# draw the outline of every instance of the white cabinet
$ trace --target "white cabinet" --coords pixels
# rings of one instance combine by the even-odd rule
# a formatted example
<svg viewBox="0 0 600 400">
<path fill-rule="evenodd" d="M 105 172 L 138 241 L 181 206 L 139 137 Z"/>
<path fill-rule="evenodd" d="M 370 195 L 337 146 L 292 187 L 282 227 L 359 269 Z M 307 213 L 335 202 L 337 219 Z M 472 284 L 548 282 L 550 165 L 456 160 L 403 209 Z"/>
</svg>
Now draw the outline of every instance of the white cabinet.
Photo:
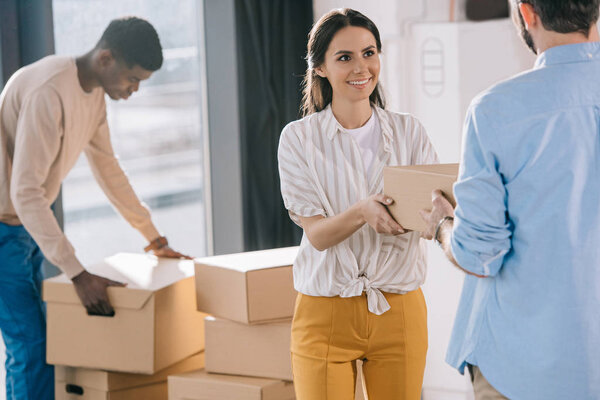
<svg viewBox="0 0 600 400">
<path fill-rule="evenodd" d="M 461 139 L 461 131 L 466 111 L 472 99 L 480 92 L 493 84 L 529 68 L 533 65 L 535 58 L 518 36 L 517 30 L 509 18 L 482 22 L 436 23 L 419 23 L 412 25 L 408 42 L 406 62 L 408 77 L 407 91 L 408 111 L 418 117 L 424 125 L 436 148 L 442 162 L 459 162 Z"/>
<path fill-rule="evenodd" d="M 411 26 L 410 35 L 407 39 L 407 51 L 403 65 L 407 69 L 406 90 L 407 111 L 419 118 L 425 127 L 443 163 L 458 162 L 460 158 L 462 126 L 467 109 L 471 101 L 478 93 L 497 82 L 532 67 L 536 58 L 522 42 L 510 19 L 483 22 L 437 23 L 418 23 Z M 461 400 L 474 398 L 468 376 L 461 376 L 444 361 L 465 274 L 449 263 L 442 251 L 430 241 L 427 281 L 423 288 L 428 306 L 429 347 L 423 392 L 423 400 Z"/>
</svg>

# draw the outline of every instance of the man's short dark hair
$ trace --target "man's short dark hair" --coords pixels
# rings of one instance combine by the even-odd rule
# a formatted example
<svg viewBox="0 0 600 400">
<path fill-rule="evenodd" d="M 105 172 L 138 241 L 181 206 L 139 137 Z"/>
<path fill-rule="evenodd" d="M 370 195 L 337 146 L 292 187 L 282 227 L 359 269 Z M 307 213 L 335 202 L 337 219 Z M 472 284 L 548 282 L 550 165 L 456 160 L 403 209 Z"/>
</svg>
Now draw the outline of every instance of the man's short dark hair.
<svg viewBox="0 0 600 400">
<path fill-rule="evenodd" d="M 143 19 L 135 17 L 125 17 L 111 21 L 102 36 L 97 46 L 99 48 L 110 49 L 116 59 L 120 61 L 124 61 L 129 68 L 131 68 L 137 65 L 148 71 L 157 71 L 162 65 L 163 60 L 162 49 L 158 35 L 153 26 L 147 21 Z"/>
<path fill-rule="evenodd" d="M 521 0 L 520 2 L 532 5 L 535 11 L 539 15 L 545 29 L 561 33 L 566 33 L 579 32 L 587 36 L 589 34 L 591 26 L 599 19 L 600 0 Z"/>
</svg>

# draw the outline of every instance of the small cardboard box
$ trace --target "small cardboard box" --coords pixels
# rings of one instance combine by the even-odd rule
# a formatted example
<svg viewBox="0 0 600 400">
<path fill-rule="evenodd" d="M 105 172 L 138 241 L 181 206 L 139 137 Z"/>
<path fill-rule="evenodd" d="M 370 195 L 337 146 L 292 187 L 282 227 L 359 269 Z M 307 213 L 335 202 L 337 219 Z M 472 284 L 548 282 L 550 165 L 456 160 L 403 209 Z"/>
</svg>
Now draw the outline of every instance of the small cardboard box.
<svg viewBox="0 0 600 400">
<path fill-rule="evenodd" d="M 203 370 L 193 372 L 169 376 L 168 382 L 169 400 L 291 400 L 295 399 L 294 387 L 292 382 L 262 378 L 214 374 L 210 374 Z"/>
<path fill-rule="evenodd" d="M 184 373 L 196 370 L 204 366 L 204 353 L 199 353 L 152 375 L 144 375 L 112 372 L 97 370 L 59 366 L 55 366 L 55 400 L 126 400 L 133 399 L 156 400 L 168 400 L 168 389 L 167 380 L 169 375 Z"/>
<path fill-rule="evenodd" d="M 459 164 L 437 164 L 435 165 L 419 165 L 388 167 L 384 167 L 384 193 L 395 201 L 388 209 L 395 220 L 406 229 L 414 231 L 426 231 L 426 225 L 419 214 L 419 210 L 424 209 L 430 210 L 432 206 L 431 199 L 432 190 L 440 189 L 454 207 L 453 184 L 457 179 Z"/>
<path fill-rule="evenodd" d="M 108 287 L 108 296 L 115 310 L 114 317 L 89 316 L 81 304 L 71 281 L 63 275 L 43 281 L 43 297 L 47 304 L 47 363 L 52 364 L 135 373 L 153 374 L 190 356 L 204 350 L 204 314 L 198 312 L 194 305 L 193 261 L 184 260 L 162 259 L 147 255 L 123 253 L 107 258 L 104 262 L 88 267 L 89 272 L 115 280 L 127 283 L 128 287 Z"/>
<path fill-rule="evenodd" d="M 262 323 L 292 319 L 297 292 L 294 290 L 292 266 L 298 251 L 298 247 L 289 247 L 269 250 L 201 258 L 195 260 L 197 307 L 200 311 L 220 317 L 247 324 Z"/>
<path fill-rule="evenodd" d="M 206 359 L 206 371 L 212 373 L 251 376 L 286 380 L 293 381 L 290 355 L 291 321 L 270 324 L 248 325 L 208 316 L 205 320 Z"/>
</svg>

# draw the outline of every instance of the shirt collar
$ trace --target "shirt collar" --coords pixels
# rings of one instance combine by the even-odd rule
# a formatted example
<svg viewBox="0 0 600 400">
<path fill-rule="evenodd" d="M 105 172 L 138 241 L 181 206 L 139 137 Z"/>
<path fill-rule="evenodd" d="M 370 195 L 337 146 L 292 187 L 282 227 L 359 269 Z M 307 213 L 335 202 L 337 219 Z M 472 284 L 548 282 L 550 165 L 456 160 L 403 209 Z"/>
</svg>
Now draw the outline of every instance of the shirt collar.
<svg viewBox="0 0 600 400">
<path fill-rule="evenodd" d="M 600 42 L 587 42 L 585 43 L 571 44 L 552 47 L 548 49 L 537 57 L 534 68 L 535 69 L 550 65 L 559 64 L 582 62 L 594 60 L 600 60 Z"/>
<path fill-rule="evenodd" d="M 382 108 L 375 106 L 373 108 L 376 115 L 379 120 L 383 138 L 384 138 L 384 148 L 386 152 L 391 152 L 391 144 L 394 139 L 391 123 L 388 115 Z M 326 130 L 328 139 L 332 140 L 337 133 L 344 132 L 346 131 L 336 119 L 331 109 L 331 103 L 322 111 L 323 125 Z"/>
</svg>

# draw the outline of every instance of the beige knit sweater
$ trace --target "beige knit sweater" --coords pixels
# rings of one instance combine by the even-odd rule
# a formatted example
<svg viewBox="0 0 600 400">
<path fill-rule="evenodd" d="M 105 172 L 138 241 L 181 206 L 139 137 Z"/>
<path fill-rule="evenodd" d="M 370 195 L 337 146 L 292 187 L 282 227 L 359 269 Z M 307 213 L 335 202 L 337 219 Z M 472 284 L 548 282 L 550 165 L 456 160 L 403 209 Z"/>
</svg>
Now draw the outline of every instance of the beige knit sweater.
<svg viewBox="0 0 600 400">
<path fill-rule="evenodd" d="M 0 97 L 0 222 L 11 225 L 23 225 L 39 246 L 47 259 L 64 271 L 70 278 L 83 271 L 83 267 L 76 257 L 74 249 L 61 230 L 50 208 L 58 195 L 61 183 L 84 150 L 97 181 L 111 202 L 127 221 L 150 241 L 160 235 L 151 220 L 149 211 L 135 194 L 112 149 L 106 117 L 106 108 L 103 89 L 97 88 L 89 93 L 84 92 L 79 83 L 75 60 L 69 57 L 49 56 L 16 72 L 7 83 Z"/>
</svg>

